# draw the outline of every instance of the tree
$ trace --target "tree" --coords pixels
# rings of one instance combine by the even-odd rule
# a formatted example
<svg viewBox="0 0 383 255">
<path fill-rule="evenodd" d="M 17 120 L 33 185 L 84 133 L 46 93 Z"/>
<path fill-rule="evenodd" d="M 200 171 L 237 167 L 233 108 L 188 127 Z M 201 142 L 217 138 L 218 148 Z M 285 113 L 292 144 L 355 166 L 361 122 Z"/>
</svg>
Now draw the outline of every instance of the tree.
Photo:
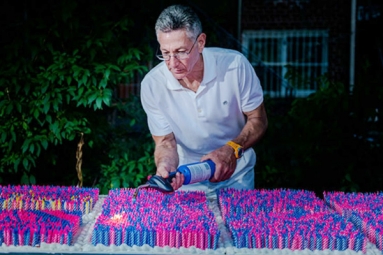
<svg viewBox="0 0 383 255">
<path fill-rule="evenodd" d="M 122 105 L 113 100 L 115 88 L 121 83 L 129 83 L 134 76 L 147 70 L 143 52 L 151 50 L 144 47 L 137 47 L 130 38 L 134 35 L 134 24 L 130 17 L 121 10 L 120 6 L 103 3 L 85 6 L 83 2 L 71 1 L 52 1 L 43 6 L 25 3 L 25 8 L 21 10 L 15 9 L 2 32 L 9 36 L 1 40 L 0 85 L 0 173 L 22 173 L 21 183 L 34 184 L 36 180 L 33 170 L 37 171 L 40 166 L 36 164 L 43 157 L 47 164 L 55 165 L 57 157 L 49 155 L 48 151 L 69 141 L 73 141 L 84 133 L 87 137 L 86 142 L 88 146 L 103 147 L 106 141 L 99 138 L 99 131 L 113 128 L 106 123 L 100 124 L 100 117 L 108 113 L 111 109 Z M 7 3 L 10 13 L 13 8 L 12 3 Z M 131 121 L 131 127 L 137 124 Z M 149 161 L 148 168 L 152 167 Z"/>
</svg>

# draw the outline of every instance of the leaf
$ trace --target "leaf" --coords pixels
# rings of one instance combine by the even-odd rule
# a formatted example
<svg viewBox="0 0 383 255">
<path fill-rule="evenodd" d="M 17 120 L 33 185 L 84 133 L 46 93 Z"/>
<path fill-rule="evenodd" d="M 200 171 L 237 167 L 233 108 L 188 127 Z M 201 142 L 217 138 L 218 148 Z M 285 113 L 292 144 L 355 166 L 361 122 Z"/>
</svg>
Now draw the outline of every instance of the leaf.
<svg viewBox="0 0 383 255">
<path fill-rule="evenodd" d="M 47 114 L 50 109 L 50 103 L 48 102 L 44 104 L 43 110 L 44 114 Z"/>
<path fill-rule="evenodd" d="M 93 101 L 96 100 L 97 96 L 98 96 L 98 92 L 92 94 L 88 97 L 88 101 L 87 101 L 89 105 L 92 104 Z"/>
<path fill-rule="evenodd" d="M 34 152 L 35 146 L 32 142 L 29 147 L 29 151 L 31 152 L 32 155 Z"/>
<path fill-rule="evenodd" d="M 1 142 L 4 143 L 5 143 L 7 137 L 7 133 L 6 132 L 2 132 L 1 137 Z"/>
<path fill-rule="evenodd" d="M 105 68 L 106 68 L 105 65 L 100 64 L 96 64 L 95 67 L 96 74 L 97 73 L 103 73 Z"/>
<path fill-rule="evenodd" d="M 99 97 L 96 99 L 96 103 L 97 109 L 102 109 L 102 106 L 103 98 Z"/>
<path fill-rule="evenodd" d="M 58 121 L 56 121 L 50 125 L 49 128 L 52 132 L 53 133 L 57 136 L 57 135 L 59 132 L 59 125 Z"/>
<path fill-rule="evenodd" d="M 103 80 L 102 78 L 99 84 L 100 89 L 101 88 L 105 88 L 107 85 L 107 80 L 103 78 Z"/>
<path fill-rule="evenodd" d="M 29 145 L 32 140 L 28 138 L 25 140 L 24 141 L 24 142 L 21 148 L 22 148 L 22 152 L 23 154 L 29 149 Z"/>
<path fill-rule="evenodd" d="M 110 96 L 104 95 L 102 99 L 105 105 L 110 106 L 111 98 Z"/>
<path fill-rule="evenodd" d="M 10 114 L 11 113 L 13 109 L 13 105 L 10 103 L 9 103 L 6 108 L 6 114 Z"/>
<path fill-rule="evenodd" d="M 9 101 L 7 100 L 1 100 L 0 103 L 0 109 L 4 108 L 5 105 L 9 103 Z"/>
<path fill-rule="evenodd" d="M 66 94 L 66 103 L 69 104 L 70 102 L 71 97 L 70 96 L 69 94 Z"/>
<path fill-rule="evenodd" d="M 134 54 L 137 60 L 140 60 L 140 51 L 136 49 L 133 49 Z"/>
<path fill-rule="evenodd" d="M 46 120 L 50 125 L 52 123 L 52 119 L 51 115 L 46 115 Z"/>
<path fill-rule="evenodd" d="M 87 84 L 88 78 L 86 74 L 85 73 L 82 77 L 82 82 L 85 86 Z"/>
<path fill-rule="evenodd" d="M 24 158 L 22 164 L 23 162 L 23 165 L 26 170 L 29 169 L 29 162 L 27 158 Z"/>
<path fill-rule="evenodd" d="M 36 167 L 36 164 L 34 159 L 29 155 L 28 158 L 31 163 L 32 163 L 33 167 Z"/>
<path fill-rule="evenodd" d="M 82 88 L 79 88 L 78 93 L 79 94 L 77 94 L 79 98 L 81 97 L 84 91 L 84 87 L 80 87 Z"/>
<path fill-rule="evenodd" d="M 127 181 L 126 178 L 123 178 L 123 183 L 122 184 L 124 188 L 129 188 L 130 187 L 129 178 Z"/>
<path fill-rule="evenodd" d="M 124 55 L 120 56 L 117 60 L 117 64 L 122 65 L 124 61 Z"/>
<path fill-rule="evenodd" d="M 141 157 L 138 161 L 138 162 L 142 163 L 146 161 L 148 159 L 145 157 Z"/>
<path fill-rule="evenodd" d="M 131 173 L 133 172 L 136 166 L 136 162 L 135 161 L 131 161 L 127 164 L 129 165 L 129 169 L 128 172 Z"/>
<path fill-rule="evenodd" d="M 136 179 L 143 179 L 144 177 L 144 175 L 140 173 L 139 172 L 136 176 Z"/>
<path fill-rule="evenodd" d="M 45 94 L 49 87 L 49 84 L 44 84 L 46 85 L 42 87 L 41 90 L 41 94 Z"/>
<path fill-rule="evenodd" d="M 17 172 L 19 164 L 20 164 L 20 158 L 18 157 L 14 162 L 14 168 L 15 172 Z"/>
<path fill-rule="evenodd" d="M 23 112 L 22 111 L 22 106 L 19 102 L 15 102 L 16 108 L 19 113 Z"/>
<path fill-rule="evenodd" d="M 35 119 L 38 119 L 39 115 L 39 111 L 37 108 L 33 111 L 33 115 Z"/>
<path fill-rule="evenodd" d="M 92 82 L 93 86 L 97 86 L 97 81 L 96 77 L 92 76 L 91 80 L 92 78 Z"/>
<path fill-rule="evenodd" d="M 12 129 L 11 131 L 12 141 L 16 142 L 16 131 L 15 133 Z"/>
<path fill-rule="evenodd" d="M 29 183 L 29 178 L 25 172 L 24 172 L 23 176 L 21 178 L 20 183 L 26 185 L 30 184 Z"/>
<path fill-rule="evenodd" d="M 110 64 L 112 65 L 109 65 L 109 69 L 110 68 L 118 72 L 121 72 L 121 70 L 118 66 L 114 65 Z"/>
<path fill-rule="evenodd" d="M 119 188 L 120 186 L 120 178 L 117 176 L 113 177 L 112 176 L 111 183 L 111 188 Z"/>
<path fill-rule="evenodd" d="M 106 68 L 104 75 L 104 79 L 107 80 L 109 79 L 110 71 L 109 67 L 107 70 Z"/>
<path fill-rule="evenodd" d="M 77 90 L 77 88 L 73 86 L 71 86 L 71 87 L 67 89 L 67 92 L 73 97 L 77 96 L 76 95 L 75 93 Z"/>
<path fill-rule="evenodd" d="M 113 93 L 113 91 L 111 89 L 107 88 L 106 87 L 103 91 L 103 97 L 106 98 L 111 98 Z"/>
<path fill-rule="evenodd" d="M 89 48 L 90 48 L 91 44 L 92 46 L 92 41 L 90 38 L 86 43 L 86 47 Z"/>
<path fill-rule="evenodd" d="M 76 81 L 78 79 L 79 71 L 80 73 L 81 69 L 79 66 L 75 65 L 73 65 L 72 68 L 73 73 L 73 77 Z"/>
<path fill-rule="evenodd" d="M 29 183 L 32 185 L 35 185 L 36 183 L 36 179 L 34 175 L 30 175 L 29 179 Z"/>
<path fill-rule="evenodd" d="M 66 80 L 67 78 L 67 84 L 70 85 L 72 81 L 72 77 L 71 76 L 67 76 Z"/>
<path fill-rule="evenodd" d="M 40 155 L 41 151 L 41 147 L 39 143 L 36 143 L 35 146 L 37 151 L 36 151 L 35 155 L 38 157 Z"/>
<path fill-rule="evenodd" d="M 42 139 L 41 142 L 42 147 L 46 150 L 48 147 L 48 141 L 46 139 Z"/>
</svg>

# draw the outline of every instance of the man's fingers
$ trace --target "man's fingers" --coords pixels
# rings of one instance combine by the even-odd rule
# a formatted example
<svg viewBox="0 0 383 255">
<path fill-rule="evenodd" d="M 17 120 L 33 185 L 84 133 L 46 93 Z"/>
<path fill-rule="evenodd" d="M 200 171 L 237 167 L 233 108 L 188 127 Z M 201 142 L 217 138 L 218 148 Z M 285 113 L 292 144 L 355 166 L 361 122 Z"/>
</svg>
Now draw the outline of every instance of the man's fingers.
<svg viewBox="0 0 383 255">
<path fill-rule="evenodd" d="M 164 178 L 168 178 L 169 176 L 169 172 L 165 169 L 161 168 L 157 168 L 156 174 Z"/>
<path fill-rule="evenodd" d="M 171 184 L 174 190 L 176 190 L 180 188 L 183 184 L 184 180 L 184 176 L 181 173 L 177 172 L 176 176 L 173 178 Z"/>
</svg>

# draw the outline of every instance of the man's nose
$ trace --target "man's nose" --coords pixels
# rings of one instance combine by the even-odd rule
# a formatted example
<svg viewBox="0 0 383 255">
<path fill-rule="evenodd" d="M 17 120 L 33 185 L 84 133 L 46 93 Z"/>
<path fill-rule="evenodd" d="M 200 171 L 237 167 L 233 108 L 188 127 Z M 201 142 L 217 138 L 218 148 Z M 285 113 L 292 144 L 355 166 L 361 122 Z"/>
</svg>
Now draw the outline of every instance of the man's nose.
<svg viewBox="0 0 383 255">
<path fill-rule="evenodd" d="M 168 65 L 171 67 L 176 67 L 179 63 L 179 59 L 175 56 L 170 56 L 170 59 L 168 61 Z"/>
</svg>

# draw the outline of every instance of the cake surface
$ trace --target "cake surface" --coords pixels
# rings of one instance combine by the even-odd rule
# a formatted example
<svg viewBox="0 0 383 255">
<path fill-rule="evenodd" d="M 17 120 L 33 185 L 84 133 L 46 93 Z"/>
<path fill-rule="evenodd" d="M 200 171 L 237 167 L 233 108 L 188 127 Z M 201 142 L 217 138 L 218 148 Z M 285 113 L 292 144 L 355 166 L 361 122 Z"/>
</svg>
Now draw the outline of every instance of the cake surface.
<svg viewBox="0 0 383 255">
<path fill-rule="evenodd" d="M 327 204 L 345 218 L 348 219 L 362 231 L 372 243 L 376 245 L 379 250 L 383 251 L 383 195 L 381 192 L 373 193 L 355 193 L 333 192 L 325 192 L 324 197 Z"/>
<path fill-rule="evenodd" d="M 219 200 L 222 213 L 225 221 L 233 237 L 236 248 L 258 248 L 302 250 L 306 249 L 315 250 L 343 250 L 350 249 L 356 251 L 366 251 L 367 239 L 355 225 L 325 205 L 324 201 L 317 198 L 313 192 L 301 190 L 262 190 L 240 191 L 232 189 L 219 191 Z"/>
<path fill-rule="evenodd" d="M 163 247 L 168 246 L 178 248 L 182 247 L 188 248 L 193 246 L 200 249 L 216 249 L 218 246 L 219 230 L 212 211 L 208 207 L 206 197 L 203 192 L 176 192 L 169 194 L 165 194 L 159 191 L 152 189 L 144 189 L 140 191 L 136 200 L 132 200 L 135 189 L 117 189 L 109 191 L 109 195 L 104 202 L 102 213 L 97 219 L 92 236 L 92 244 L 114 245 L 118 246 L 122 244 L 142 246 L 146 244 L 152 247 L 158 246 Z"/>
<path fill-rule="evenodd" d="M 101 222 L 102 215 L 107 215 L 103 211 L 105 208 L 105 201 L 110 204 L 111 197 L 101 195 L 90 212 L 82 215 L 82 224 L 79 229 L 77 234 L 73 237 L 73 241 L 71 245 L 54 243 L 48 243 L 42 242 L 39 247 L 6 245 L 3 243 L 0 248 L 0 253 L 49 253 L 96 254 L 191 254 L 264 254 L 271 255 L 275 254 L 316 255 L 326 255 L 330 254 L 342 255 L 365 254 L 371 255 L 374 254 L 381 254 L 381 250 L 377 249 L 376 245 L 368 241 L 365 247 L 365 251 L 361 250 L 357 251 L 348 248 L 344 250 L 335 250 L 327 249 L 321 250 L 305 248 L 301 249 L 277 248 L 259 248 L 237 247 L 230 229 L 226 225 L 226 221 L 227 215 L 223 212 L 221 203 L 219 199 L 202 200 L 204 205 L 203 211 L 209 211 L 214 219 L 216 226 L 215 231 L 219 231 L 219 236 L 216 242 L 216 247 L 201 249 L 193 245 L 188 247 L 181 246 L 177 247 L 144 244 L 142 246 L 134 245 L 130 246 L 126 244 L 116 245 L 113 244 L 107 245 L 100 243 L 95 244 L 91 242 L 95 227 L 97 229 L 97 222 Z M 144 192 L 140 193 L 142 197 L 138 197 L 136 202 L 140 203 L 140 199 L 144 199 L 152 194 L 148 191 L 148 195 Z M 241 199 L 236 199 L 233 203 L 239 204 Z M 118 195 L 114 197 L 114 202 L 119 203 L 117 199 Z M 172 200 L 167 200 L 168 207 Z M 181 197 L 186 194 L 180 192 Z M 117 220 L 118 217 L 113 218 L 111 214 L 113 220 Z M 152 204 L 154 200 L 150 200 Z M 251 201 L 247 201 L 248 205 Z"/>
<path fill-rule="evenodd" d="M 53 243 L 70 245 L 73 244 L 73 238 L 79 233 L 83 214 L 89 214 L 98 198 L 98 189 L 81 188 L 73 187 L 39 186 L 18 185 L 14 186 L 9 185 L 7 186 L 0 186 L 0 245 L 5 246 L 25 246 L 38 247 L 43 243 Z"/>
</svg>

